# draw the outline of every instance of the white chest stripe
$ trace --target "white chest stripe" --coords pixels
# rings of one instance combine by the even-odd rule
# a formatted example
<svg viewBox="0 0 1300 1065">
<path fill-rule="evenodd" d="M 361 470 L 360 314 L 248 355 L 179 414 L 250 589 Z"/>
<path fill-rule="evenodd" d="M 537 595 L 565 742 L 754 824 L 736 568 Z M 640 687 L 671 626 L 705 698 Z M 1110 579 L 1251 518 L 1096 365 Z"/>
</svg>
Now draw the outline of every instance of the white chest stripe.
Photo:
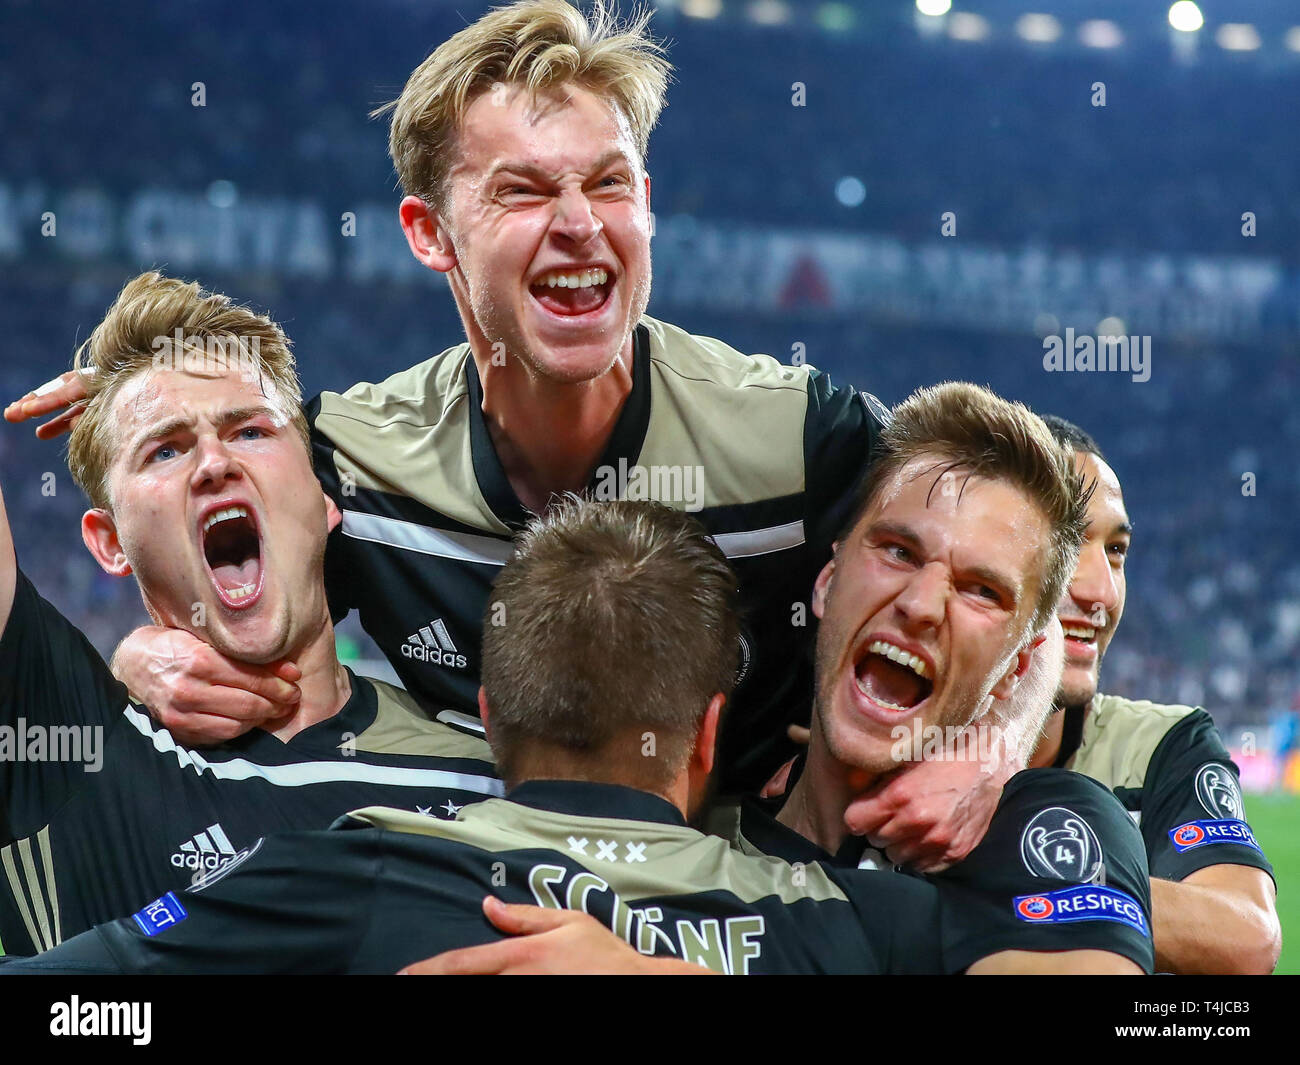
<svg viewBox="0 0 1300 1065">
<path fill-rule="evenodd" d="M 359 760 L 337 761 L 314 761 L 283 765 L 262 765 L 240 758 L 209 762 L 198 752 L 179 746 L 168 731 L 155 727 L 147 715 L 128 704 L 124 711 L 126 719 L 163 754 L 172 753 L 182 768 L 192 768 L 198 774 L 209 772 L 218 779 L 241 780 L 260 778 L 275 786 L 295 787 L 334 782 L 366 783 L 417 788 L 451 788 L 499 797 L 505 793 L 502 781 L 492 777 L 435 770 L 373 765 Z"/>
<path fill-rule="evenodd" d="M 491 565 L 504 565 L 513 552 L 513 544 L 509 541 L 479 535 L 442 531 L 408 521 L 348 510 L 343 510 L 342 532 L 349 537 L 402 548 L 440 557 Z"/>
<path fill-rule="evenodd" d="M 760 555 L 801 546 L 806 542 L 804 524 L 802 520 L 783 525 L 740 532 L 716 534 L 712 539 L 728 559 Z"/>
<path fill-rule="evenodd" d="M 377 515 L 343 510 L 342 532 L 350 537 L 436 556 L 489 565 L 504 565 L 514 551 L 511 542 L 480 535 L 442 531 L 415 523 Z M 798 547 L 805 543 L 805 525 L 801 520 L 783 525 L 716 535 L 711 538 L 728 558 L 750 557 Z"/>
</svg>

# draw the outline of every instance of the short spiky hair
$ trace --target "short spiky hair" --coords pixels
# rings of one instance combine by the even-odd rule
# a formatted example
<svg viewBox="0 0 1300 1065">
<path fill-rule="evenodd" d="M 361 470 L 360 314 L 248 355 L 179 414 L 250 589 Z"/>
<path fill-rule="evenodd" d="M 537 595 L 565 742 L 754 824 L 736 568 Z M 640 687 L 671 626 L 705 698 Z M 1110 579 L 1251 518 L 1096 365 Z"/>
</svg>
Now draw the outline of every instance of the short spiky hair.
<svg viewBox="0 0 1300 1065">
<path fill-rule="evenodd" d="M 664 46 L 645 31 L 650 15 L 648 8 L 622 23 L 598 0 L 587 17 L 565 0 L 523 0 L 508 6 L 496 8 L 440 45 L 411 75 L 398 99 L 372 113 L 375 118 L 392 109 L 389 143 L 390 153 L 404 192 L 438 208 L 445 208 L 445 179 L 455 161 L 457 132 L 472 101 L 498 83 L 526 88 L 532 96 L 569 82 L 610 100 L 626 119 L 643 162 L 647 151 L 649 135 L 661 112 L 671 67 L 663 56 Z"/>
<path fill-rule="evenodd" d="M 592 778 L 655 790 L 667 787 L 686 763 L 700 719 L 715 693 L 729 695 L 734 685 L 740 647 L 737 580 L 727 560 L 692 516 L 657 503 L 627 501 L 593 502 L 570 494 L 533 522 L 517 539 L 515 554 L 498 576 L 484 614 L 481 678 L 490 709 L 489 734 L 500 773 L 509 784 L 520 780 L 520 760 L 544 758 L 543 747 L 591 770 Z M 655 734 L 655 756 L 647 757 L 639 737 L 630 749 L 615 746 L 644 730 Z"/>
<path fill-rule="evenodd" d="M 1087 492 L 1068 452 L 1058 444 L 1042 420 L 1023 404 L 1007 401 L 987 389 L 966 382 L 949 382 L 917 390 L 893 411 L 891 419 L 881 433 L 877 455 L 865 478 L 859 502 L 849 529 L 853 528 L 896 474 L 916 458 L 926 456 L 937 459 L 936 477 L 948 470 L 967 475 L 1006 480 L 1021 490 L 1037 505 L 1050 529 L 1040 590 L 1028 631 L 1038 633 L 1051 617 L 1076 564 L 1086 525 Z"/>
<path fill-rule="evenodd" d="M 1106 459 L 1095 439 L 1078 425 L 1062 417 L 1051 414 L 1043 414 L 1042 419 L 1058 443 L 1072 451 L 1093 455 L 1104 462 Z"/>
<path fill-rule="evenodd" d="M 274 396 L 308 448 L 310 436 L 301 406 L 301 393 L 289 340 L 275 322 L 233 302 L 225 295 L 207 292 L 194 283 L 166 277 L 157 272 L 144 272 L 127 283 L 94 331 L 77 352 L 74 366 L 86 375 L 87 404 L 68 440 L 68 463 L 72 477 L 96 508 L 112 510 L 108 474 L 120 442 L 111 413 L 115 398 L 126 381 L 160 365 L 160 351 L 170 353 L 172 339 L 179 329 L 187 345 L 213 340 L 230 344 L 231 358 L 250 359 L 265 392 Z M 187 354 L 184 348 L 173 356 L 182 361 Z"/>
</svg>

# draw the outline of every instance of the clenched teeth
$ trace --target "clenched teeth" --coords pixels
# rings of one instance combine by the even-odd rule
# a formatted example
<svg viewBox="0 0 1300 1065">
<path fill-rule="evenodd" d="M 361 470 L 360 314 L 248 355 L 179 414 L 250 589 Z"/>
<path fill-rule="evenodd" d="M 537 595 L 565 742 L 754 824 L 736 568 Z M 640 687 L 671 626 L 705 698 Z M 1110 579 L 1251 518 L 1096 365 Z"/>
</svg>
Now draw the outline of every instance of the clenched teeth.
<svg viewBox="0 0 1300 1065">
<path fill-rule="evenodd" d="M 1088 640 L 1094 639 L 1096 635 L 1096 630 L 1092 628 L 1062 625 L 1062 628 L 1065 636 Z"/>
<path fill-rule="evenodd" d="M 893 661 L 910 669 L 919 676 L 924 678 L 928 676 L 928 668 L 924 660 L 886 641 L 876 640 L 868 648 L 869 652 L 881 655 Z M 903 707 L 892 707 L 897 710 Z"/>
<path fill-rule="evenodd" d="M 236 505 L 214 512 L 206 520 L 203 526 L 204 533 L 214 525 L 222 521 L 240 517 L 248 518 L 249 514 L 245 507 Z"/>
<path fill-rule="evenodd" d="M 570 288 L 583 288 L 605 284 L 608 279 L 607 271 L 600 268 L 595 268 L 574 272 L 554 271 L 541 276 L 534 284 L 540 286 Z"/>
</svg>

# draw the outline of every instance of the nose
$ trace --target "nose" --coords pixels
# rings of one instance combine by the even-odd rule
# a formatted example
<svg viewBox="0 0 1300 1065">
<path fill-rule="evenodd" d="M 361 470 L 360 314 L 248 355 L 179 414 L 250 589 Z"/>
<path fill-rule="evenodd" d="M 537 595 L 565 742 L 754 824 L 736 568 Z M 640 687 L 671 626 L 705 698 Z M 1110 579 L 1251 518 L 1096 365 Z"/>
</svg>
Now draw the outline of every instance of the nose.
<svg viewBox="0 0 1300 1065">
<path fill-rule="evenodd" d="M 914 571 L 905 586 L 894 599 L 895 608 L 903 617 L 911 629 L 937 628 L 946 613 L 946 602 L 952 586 L 941 563 L 933 562 Z"/>
<path fill-rule="evenodd" d="M 192 488 L 197 489 L 213 487 L 219 487 L 229 481 L 237 479 L 242 475 L 240 468 L 223 441 L 218 437 L 205 435 L 195 444 L 196 462 L 191 480 Z"/>
<path fill-rule="evenodd" d="M 558 198 L 552 230 L 577 246 L 582 246 L 591 242 L 603 230 L 603 223 L 592 209 L 592 203 L 581 189 L 567 188 Z"/>
<path fill-rule="evenodd" d="M 1077 607 L 1088 616 L 1092 624 L 1100 628 L 1105 626 L 1118 607 L 1119 592 L 1114 573 L 1105 553 L 1105 545 L 1100 542 L 1085 544 L 1080 556 L 1079 562 L 1069 587 L 1069 595 Z"/>
</svg>

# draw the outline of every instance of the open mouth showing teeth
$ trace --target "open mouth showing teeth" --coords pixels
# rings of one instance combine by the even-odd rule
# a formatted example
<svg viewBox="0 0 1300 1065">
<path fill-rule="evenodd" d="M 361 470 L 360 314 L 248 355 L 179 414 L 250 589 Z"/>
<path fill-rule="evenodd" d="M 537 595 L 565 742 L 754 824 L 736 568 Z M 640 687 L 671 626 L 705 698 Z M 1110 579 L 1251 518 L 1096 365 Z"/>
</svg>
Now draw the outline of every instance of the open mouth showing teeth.
<svg viewBox="0 0 1300 1065">
<path fill-rule="evenodd" d="M 573 316 L 591 313 L 603 307 L 613 289 L 613 282 L 607 271 L 601 268 L 589 268 L 573 271 L 552 270 L 538 278 L 530 287 L 531 294 L 543 308 L 556 315 Z"/>
<path fill-rule="evenodd" d="M 1066 637 L 1090 644 L 1095 642 L 1097 634 L 1097 629 L 1089 627 L 1062 624 L 1063 633 Z"/>
<path fill-rule="evenodd" d="M 861 692 L 877 704 L 889 710 L 901 711 L 913 709 L 929 697 L 933 690 L 933 679 L 930 675 L 930 669 L 924 660 L 885 641 L 877 640 L 868 645 L 867 652 L 857 663 L 855 669 L 856 682 Z"/>
<path fill-rule="evenodd" d="M 205 521 L 202 530 L 203 553 L 219 596 L 226 605 L 233 608 L 251 606 L 262 589 L 262 569 L 258 529 L 247 508 L 239 504 L 214 511 Z"/>
</svg>

